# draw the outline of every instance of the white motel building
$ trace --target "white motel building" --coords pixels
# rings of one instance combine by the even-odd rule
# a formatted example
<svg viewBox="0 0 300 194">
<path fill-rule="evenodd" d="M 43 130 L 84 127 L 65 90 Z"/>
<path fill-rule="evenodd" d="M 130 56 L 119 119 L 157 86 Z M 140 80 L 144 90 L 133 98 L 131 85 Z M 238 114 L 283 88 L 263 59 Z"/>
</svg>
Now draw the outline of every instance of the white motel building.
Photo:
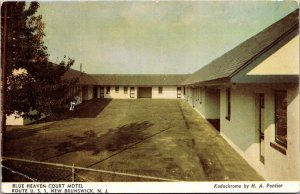
<svg viewBox="0 0 300 194">
<path fill-rule="evenodd" d="M 299 21 L 298 17 L 299 9 L 288 15 L 226 53 L 192 74 L 180 75 L 155 75 L 151 74 L 129 75 L 104 74 L 100 75 L 83 73 L 75 70 L 70 70 L 65 77 L 79 77 L 79 85 L 70 90 L 70 94 L 79 96 L 80 102 L 96 98 L 129 99 L 147 98 L 158 99 L 180 99 L 185 100 L 204 118 L 218 121 L 220 125 L 220 134 L 255 170 L 267 180 L 300 180 L 299 107 Z M 17 124 L 22 125 L 31 122 L 24 119 L 16 119 L 12 115 L 7 118 L 7 124 Z"/>
</svg>

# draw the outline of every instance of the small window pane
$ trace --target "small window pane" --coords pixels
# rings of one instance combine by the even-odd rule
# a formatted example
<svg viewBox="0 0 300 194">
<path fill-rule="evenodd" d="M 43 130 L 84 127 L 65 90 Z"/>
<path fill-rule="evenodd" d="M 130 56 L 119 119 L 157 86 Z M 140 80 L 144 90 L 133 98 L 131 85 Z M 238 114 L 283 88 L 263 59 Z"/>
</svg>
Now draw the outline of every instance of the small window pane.
<svg viewBox="0 0 300 194">
<path fill-rule="evenodd" d="M 285 91 L 275 91 L 275 134 L 276 132 L 275 141 L 278 143 L 286 147 L 287 145 L 287 92 Z"/>
<path fill-rule="evenodd" d="M 124 94 L 127 94 L 128 92 L 128 87 L 126 86 L 124 86 Z"/>
</svg>

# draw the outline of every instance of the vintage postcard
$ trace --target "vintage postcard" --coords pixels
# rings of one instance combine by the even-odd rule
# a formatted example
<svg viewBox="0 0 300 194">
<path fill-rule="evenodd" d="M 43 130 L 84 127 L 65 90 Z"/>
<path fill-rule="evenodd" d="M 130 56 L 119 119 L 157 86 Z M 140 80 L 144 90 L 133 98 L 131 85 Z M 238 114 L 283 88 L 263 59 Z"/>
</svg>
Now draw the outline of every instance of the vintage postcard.
<svg viewBox="0 0 300 194">
<path fill-rule="evenodd" d="M 237 192 L 299 192 L 300 170 L 299 89 L 299 5 L 297 1 L 40 1 L 10 2 L 1 3 L 1 41 L 2 155 L 1 172 L 3 193 L 79 193 L 136 192 L 182 193 L 197 192 L 230 193 Z"/>
</svg>

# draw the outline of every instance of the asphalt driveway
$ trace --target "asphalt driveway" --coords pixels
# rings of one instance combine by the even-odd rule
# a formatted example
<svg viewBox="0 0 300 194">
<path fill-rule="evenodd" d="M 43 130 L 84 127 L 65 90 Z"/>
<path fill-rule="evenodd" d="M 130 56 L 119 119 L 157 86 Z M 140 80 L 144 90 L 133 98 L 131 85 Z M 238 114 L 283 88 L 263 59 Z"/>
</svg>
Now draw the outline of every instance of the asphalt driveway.
<svg viewBox="0 0 300 194">
<path fill-rule="evenodd" d="M 260 176 L 230 147 L 209 122 L 204 119 L 197 113 L 183 100 L 157 100 L 149 99 L 127 100 L 102 100 L 96 99 L 84 103 L 76 108 L 75 112 L 67 113 L 60 118 L 44 120 L 43 122 L 25 126 L 8 126 L 8 151 L 7 156 L 54 163 L 58 163 L 111 171 L 165 178 L 183 181 L 233 181 L 237 180 L 246 181 L 263 180 Z M 80 175 L 87 181 L 150 181 L 145 179 L 122 176 L 112 176 L 91 172 L 80 171 Z"/>
</svg>

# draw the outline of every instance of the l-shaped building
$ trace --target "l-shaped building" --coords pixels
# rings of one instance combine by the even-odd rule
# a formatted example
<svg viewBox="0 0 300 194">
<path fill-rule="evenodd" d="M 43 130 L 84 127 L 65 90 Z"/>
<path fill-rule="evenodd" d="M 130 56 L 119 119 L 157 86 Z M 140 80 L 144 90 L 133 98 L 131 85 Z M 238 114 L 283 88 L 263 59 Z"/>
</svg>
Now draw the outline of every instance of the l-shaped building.
<svg viewBox="0 0 300 194">
<path fill-rule="evenodd" d="M 78 77 L 80 84 L 69 91 L 72 96 L 79 95 L 79 102 L 96 98 L 107 98 L 130 99 L 144 98 L 163 99 L 184 99 L 204 118 L 218 121 L 220 125 L 220 134 L 243 158 L 267 180 L 300 180 L 299 106 L 299 8 L 293 12 L 213 61 L 193 74 L 185 75 L 99 75 L 87 74 L 73 70 L 67 72 L 66 77 Z"/>
</svg>

